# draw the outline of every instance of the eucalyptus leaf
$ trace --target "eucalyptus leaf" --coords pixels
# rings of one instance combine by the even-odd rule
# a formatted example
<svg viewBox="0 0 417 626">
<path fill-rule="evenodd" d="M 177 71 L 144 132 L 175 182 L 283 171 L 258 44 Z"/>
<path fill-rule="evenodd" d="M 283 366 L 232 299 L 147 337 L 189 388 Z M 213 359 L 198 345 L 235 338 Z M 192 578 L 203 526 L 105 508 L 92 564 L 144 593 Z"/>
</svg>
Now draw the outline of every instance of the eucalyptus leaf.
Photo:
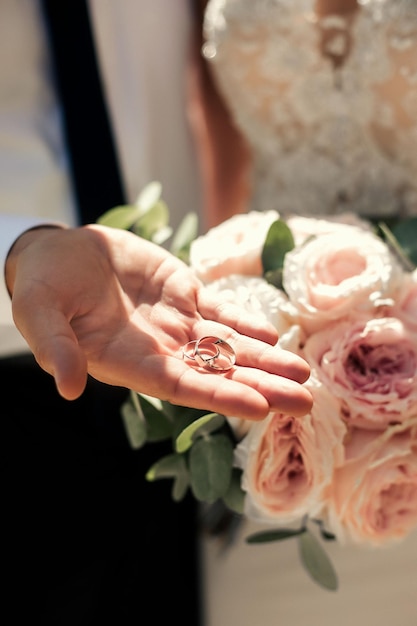
<svg viewBox="0 0 417 626">
<path fill-rule="evenodd" d="M 295 529 L 289 528 L 283 528 L 273 529 L 265 531 L 261 531 L 254 533 L 250 535 L 246 538 L 246 542 L 250 544 L 255 544 L 266 543 L 285 540 L 291 538 L 299 536 L 305 533 L 306 529 L 303 527 Z"/>
<path fill-rule="evenodd" d="M 384 240 L 394 255 L 406 271 L 414 271 L 417 260 L 417 257 L 413 260 L 411 255 L 416 255 L 416 244 L 408 241 L 409 246 L 407 246 L 407 239 L 403 233 L 399 233 L 403 241 L 402 243 L 398 240 L 395 232 L 390 230 L 388 226 L 384 223 L 380 223 L 379 228 L 383 235 Z M 412 236 L 416 236 L 414 229 L 410 229 Z"/>
<path fill-rule="evenodd" d="M 166 415 L 164 411 L 159 409 L 144 396 L 136 394 L 147 426 L 147 440 L 151 442 L 156 442 L 172 438 L 174 426 L 170 418 Z"/>
<path fill-rule="evenodd" d="M 332 533 L 328 531 L 323 527 L 320 527 L 320 534 L 322 538 L 326 541 L 336 541 L 336 536 Z"/>
<path fill-rule="evenodd" d="M 283 268 L 268 271 L 264 274 L 264 278 L 267 283 L 279 289 L 283 290 Z"/>
<path fill-rule="evenodd" d="M 137 401 L 144 399 L 156 409 L 159 411 L 163 411 L 167 416 L 170 416 L 169 412 L 165 409 L 164 402 L 160 400 L 160 399 L 150 395 L 142 393 L 130 392 L 133 393 L 136 397 L 137 395 Z"/>
<path fill-rule="evenodd" d="M 153 233 L 151 241 L 156 244 L 161 246 L 162 245 L 172 236 L 173 230 L 170 226 L 166 226 L 161 228 Z"/>
<path fill-rule="evenodd" d="M 282 220 L 276 220 L 270 227 L 262 251 L 262 264 L 264 273 L 283 268 L 285 255 L 294 248 L 295 244 L 293 236 L 291 231 L 287 224 Z"/>
<path fill-rule="evenodd" d="M 324 588 L 333 591 L 338 589 L 338 581 L 336 573 L 330 560 L 320 543 L 313 534 L 307 530 L 299 536 L 298 541 L 300 557 L 305 568 L 314 581 Z"/>
<path fill-rule="evenodd" d="M 245 493 L 241 486 L 241 482 L 242 470 L 237 468 L 233 468 L 229 488 L 223 498 L 224 502 L 229 509 L 242 516 L 244 512 L 244 507 Z"/>
<path fill-rule="evenodd" d="M 188 213 L 183 219 L 176 231 L 173 237 L 170 248 L 170 252 L 188 264 L 189 258 L 189 250 L 191 243 L 198 235 L 198 217 L 196 213 Z"/>
<path fill-rule="evenodd" d="M 207 410 L 191 408 L 173 404 L 168 401 L 161 401 L 161 406 L 166 414 L 170 416 L 174 420 L 179 419 L 185 415 L 186 416 L 185 425 L 189 423 L 202 416 L 207 414 Z"/>
<path fill-rule="evenodd" d="M 193 408 L 177 406 L 163 400 L 162 404 L 164 412 L 171 420 L 173 424 L 173 439 L 175 440 L 185 428 L 201 417 L 207 414 L 206 410 L 193 409 Z"/>
<path fill-rule="evenodd" d="M 336 540 L 336 536 L 334 534 L 327 530 L 322 520 L 318 520 L 314 519 L 311 521 L 313 521 L 317 524 L 319 529 L 320 535 L 325 541 L 334 541 Z"/>
<path fill-rule="evenodd" d="M 408 259 L 410 259 L 414 266 L 413 269 L 417 266 L 417 217 L 411 217 L 403 220 L 394 227 L 392 231 L 398 242 Z"/>
<path fill-rule="evenodd" d="M 189 476 L 188 472 L 182 472 L 179 474 L 177 474 L 174 480 L 171 492 L 172 498 L 175 502 L 179 502 L 185 497 L 187 492 L 190 485 L 189 480 Z"/>
<path fill-rule="evenodd" d="M 134 233 L 139 236 L 150 241 L 154 241 L 158 237 L 158 233 L 165 232 L 170 236 L 172 232 L 168 225 L 169 223 L 169 212 L 167 206 L 163 201 L 159 201 L 146 212 L 138 218 L 132 228 Z"/>
<path fill-rule="evenodd" d="M 129 399 L 121 406 L 121 414 L 127 437 L 131 447 L 134 449 L 139 449 L 147 442 L 147 428 L 145 419 L 139 405 L 139 411 Z"/>
<path fill-rule="evenodd" d="M 228 491 L 231 479 L 233 456 L 233 447 L 229 438 L 222 434 L 214 434 L 197 440 L 191 448 L 189 454 L 189 466 L 191 486 L 194 495 L 198 500 L 208 502 L 213 502 L 217 499 L 223 497 Z"/>
<path fill-rule="evenodd" d="M 182 453 L 189 449 L 193 443 L 198 437 L 207 435 L 219 429 L 224 424 L 225 420 L 223 416 L 216 413 L 210 413 L 194 421 L 184 429 L 176 439 L 176 450 L 178 453 Z"/>
<path fill-rule="evenodd" d="M 170 478 L 175 478 L 179 476 L 182 476 L 186 477 L 188 473 L 186 462 L 184 457 L 185 456 L 173 453 L 160 459 L 150 467 L 146 474 L 146 479 L 151 482 L 159 479 Z"/>
<path fill-rule="evenodd" d="M 171 493 L 173 500 L 178 502 L 184 498 L 190 485 L 189 480 L 189 475 L 185 458 L 183 455 L 173 454 L 164 457 L 158 461 L 150 468 L 146 474 L 146 479 L 150 482 L 161 479 L 173 479 L 173 483 Z"/>
<path fill-rule="evenodd" d="M 138 196 L 136 201 L 136 205 L 140 210 L 140 214 L 143 214 L 147 212 L 160 200 L 162 191 L 162 184 L 158 181 L 152 181 L 145 186 L 142 190 Z"/>
<path fill-rule="evenodd" d="M 109 210 L 99 217 L 97 221 L 98 224 L 119 229 L 128 230 L 132 228 L 140 216 L 140 210 L 137 206 L 129 205 L 124 206 L 119 206 Z"/>
</svg>

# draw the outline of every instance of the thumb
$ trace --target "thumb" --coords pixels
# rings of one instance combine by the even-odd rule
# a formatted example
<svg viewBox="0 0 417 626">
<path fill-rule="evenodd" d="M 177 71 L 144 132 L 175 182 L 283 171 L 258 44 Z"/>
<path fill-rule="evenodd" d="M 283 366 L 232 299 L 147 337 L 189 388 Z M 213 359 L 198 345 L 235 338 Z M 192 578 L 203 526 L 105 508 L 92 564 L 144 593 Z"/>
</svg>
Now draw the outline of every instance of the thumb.
<svg viewBox="0 0 417 626">
<path fill-rule="evenodd" d="M 73 400 L 79 397 L 85 389 L 87 378 L 87 359 L 80 347 L 76 336 L 69 322 L 60 311 L 48 309 L 40 309 L 26 319 L 24 328 L 20 329 L 40 367 L 53 376 L 59 393 L 64 399 Z"/>
</svg>

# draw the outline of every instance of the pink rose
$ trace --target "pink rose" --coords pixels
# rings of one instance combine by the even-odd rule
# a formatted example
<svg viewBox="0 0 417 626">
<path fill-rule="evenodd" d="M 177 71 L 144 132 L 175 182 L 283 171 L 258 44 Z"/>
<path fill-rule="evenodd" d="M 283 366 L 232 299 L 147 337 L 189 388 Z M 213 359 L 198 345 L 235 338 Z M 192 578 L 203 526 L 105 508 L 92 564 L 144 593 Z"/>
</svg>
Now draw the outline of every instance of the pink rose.
<svg viewBox="0 0 417 626">
<path fill-rule="evenodd" d="M 417 334 L 410 331 L 396 318 L 369 319 L 359 315 L 352 317 L 310 336 L 306 341 L 304 348 L 304 356 L 319 379 L 343 404 L 343 410 L 346 421 L 351 425 L 374 429 L 380 429 L 395 423 L 401 423 L 417 412 Z"/>
<path fill-rule="evenodd" d="M 354 237 L 350 226 L 339 225 L 340 229 L 332 233 L 320 235 L 289 252 L 285 258 L 283 274 L 283 284 L 289 299 L 299 310 L 301 322 L 308 331 L 319 330 L 331 321 L 342 317 L 353 310 L 366 310 L 379 306 L 392 304 L 395 293 L 402 275 L 387 246 L 377 237 L 370 232 L 353 229 Z"/>
<path fill-rule="evenodd" d="M 393 426 L 381 433 L 357 429 L 352 432 L 351 437 L 346 446 L 346 462 L 335 471 L 329 506 L 328 522 L 331 530 L 340 541 L 379 545 L 401 539 L 414 529 L 417 523 L 417 418 L 413 418 L 409 423 Z"/>
<path fill-rule="evenodd" d="M 246 214 L 236 215 L 210 230 L 204 235 L 197 238 L 191 243 L 189 263 L 202 281 L 207 282 L 229 275 L 235 274 L 261 276 L 263 271 L 261 259 L 262 250 L 267 234 L 272 223 L 279 219 L 279 215 L 275 210 L 264 212 L 252 211 Z"/>
<path fill-rule="evenodd" d="M 253 424 L 245 438 L 238 445 L 235 451 L 236 465 L 243 469 L 242 487 L 246 493 L 245 504 L 245 513 L 249 519 L 264 523 L 289 523 L 298 520 L 307 514 L 314 516 L 319 513 L 323 505 L 322 497 L 332 478 L 334 466 L 341 463 L 343 459 L 343 439 L 346 431 L 345 426 L 339 418 L 340 405 L 317 381 L 309 380 L 309 386 L 314 396 L 314 405 L 311 414 L 298 418 L 278 413 L 272 414 L 262 422 Z"/>
</svg>

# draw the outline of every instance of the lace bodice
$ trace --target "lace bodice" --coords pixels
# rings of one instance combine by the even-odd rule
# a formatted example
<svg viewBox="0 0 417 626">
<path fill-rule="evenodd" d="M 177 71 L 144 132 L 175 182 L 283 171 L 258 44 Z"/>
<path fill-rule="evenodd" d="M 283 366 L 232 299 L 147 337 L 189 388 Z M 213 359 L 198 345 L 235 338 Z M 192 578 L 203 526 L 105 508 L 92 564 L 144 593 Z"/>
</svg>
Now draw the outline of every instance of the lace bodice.
<svg viewBox="0 0 417 626">
<path fill-rule="evenodd" d="M 203 53 L 212 65 L 214 74 L 235 118 L 253 150 L 254 160 L 252 208 L 313 215 L 353 211 L 364 216 L 417 215 L 417 0 L 346 0 L 351 11 L 337 14 L 328 9 L 320 11 L 321 0 L 209 0 L 206 11 Z"/>
</svg>

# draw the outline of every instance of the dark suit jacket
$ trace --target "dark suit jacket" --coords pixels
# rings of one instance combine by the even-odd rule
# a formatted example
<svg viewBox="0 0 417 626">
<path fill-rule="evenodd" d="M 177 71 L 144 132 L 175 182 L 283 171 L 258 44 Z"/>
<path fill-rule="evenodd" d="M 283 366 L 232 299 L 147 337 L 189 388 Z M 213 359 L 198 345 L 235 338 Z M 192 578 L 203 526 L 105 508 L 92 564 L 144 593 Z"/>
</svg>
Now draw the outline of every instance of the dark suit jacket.
<svg viewBox="0 0 417 626">
<path fill-rule="evenodd" d="M 59 626 L 110 625 L 123 626 L 143 623 L 166 624 L 175 621 L 192 626 L 200 623 L 196 505 L 190 496 L 180 504 L 171 501 L 169 482 L 147 483 L 145 474 L 150 465 L 169 449 L 164 445 L 153 445 L 137 451 L 129 447 L 120 416 L 120 407 L 128 395 L 128 390 L 109 387 L 90 379 L 83 397 L 71 403 L 60 398 L 51 377 L 40 369 L 30 356 L 0 360 L 0 378 L 3 390 L 0 421 L 2 449 L 1 496 L 2 501 L 1 608 L 4 624 L 37 624 Z M 82 69 L 95 70 L 94 57 L 86 62 L 80 43 L 92 44 L 85 5 L 81 0 L 45 0 L 44 7 L 50 28 L 51 46 L 56 54 L 57 80 L 65 109 L 68 146 L 72 154 L 74 180 L 84 221 L 94 221 L 93 211 L 99 214 L 123 201 L 123 191 L 111 146 L 111 131 L 105 130 L 105 106 L 98 104 L 99 94 L 87 95 L 86 82 L 97 83 L 97 78 L 81 78 Z M 96 163 L 101 182 L 98 187 L 91 163 Z M 109 148 L 110 152 L 106 167 L 101 159 Z M 103 167 L 115 168 L 113 174 L 104 174 Z M 86 136 L 86 127 L 94 133 Z M 92 129 L 91 116 L 96 118 Z"/>
</svg>

